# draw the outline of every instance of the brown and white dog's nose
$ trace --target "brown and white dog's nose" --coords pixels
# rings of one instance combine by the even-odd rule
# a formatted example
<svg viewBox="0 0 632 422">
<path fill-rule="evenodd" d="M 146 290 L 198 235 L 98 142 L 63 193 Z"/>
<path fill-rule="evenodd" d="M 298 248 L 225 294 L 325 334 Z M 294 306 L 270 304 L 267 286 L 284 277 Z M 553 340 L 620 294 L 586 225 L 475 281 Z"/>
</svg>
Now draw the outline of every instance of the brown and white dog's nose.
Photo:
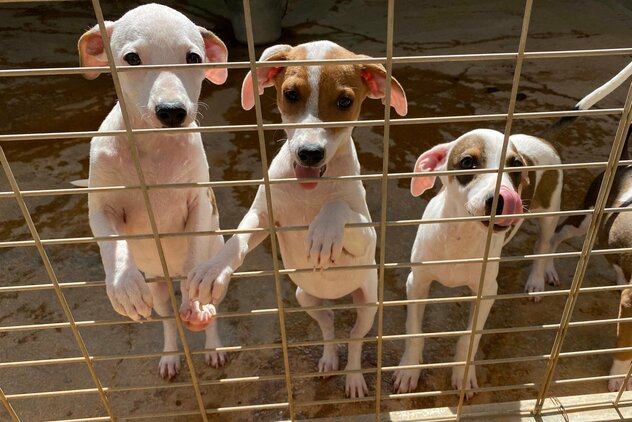
<svg viewBox="0 0 632 422">
<path fill-rule="evenodd" d="M 303 146 L 297 149 L 297 154 L 301 165 L 307 167 L 313 167 L 319 164 L 323 160 L 325 155 L 325 151 L 323 147 L 319 146 Z"/>
<path fill-rule="evenodd" d="M 187 116 L 187 113 L 182 103 L 176 102 L 174 103 L 161 103 L 157 105 L 155 109 L 155 113 L 157 117 L 162 123 L 168 127 L 177 127 L 182 125 Z"/>
<path fill-rule="evenodd" d="M 491 194 L 486 198 L 485 203 L 485 214 L 487 215 L 491 215 L 491 210 L 493 202 L 493 194 Z M 502 195 L 499 195 L 496 207 L 496 215 L 502 215 L 503 211 L 504 204 L 504 200 Z"/>
</svg>

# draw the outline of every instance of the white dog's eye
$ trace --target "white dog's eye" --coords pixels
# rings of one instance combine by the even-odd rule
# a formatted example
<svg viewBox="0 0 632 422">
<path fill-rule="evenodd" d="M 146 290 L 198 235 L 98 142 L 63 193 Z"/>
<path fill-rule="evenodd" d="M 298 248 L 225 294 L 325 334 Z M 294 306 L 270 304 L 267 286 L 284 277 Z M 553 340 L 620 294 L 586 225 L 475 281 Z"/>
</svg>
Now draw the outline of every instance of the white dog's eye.
<svg viewBox="0 0 632 422">
<path fill-rule="evenodd" d="M 465 169 L 470 169 L 474 167 L 474 159 L 470 156 L 464 156 L 459 163 L 460 168 Z"/>
<path fill-rule="evenodd" d="M 186 56 L 186 62 L 189 63 L 202 63 L 202 61 L 201 57 L 197 54 L 193 52 L 189 52 Z"/>
<path fill-rule="evenodd" d="M 342 96 L 338 98 L 337 103 L 337 107 L 340 109 L 345 109 L 349 108 L 352 104 L 353 103 L 353 99 L 349 97 L 345 96 Z"/>
<path fill-rule="evenodd" d="M 141 60 L 138 54 L 133 52 L 129 53 L 127 53 L 124 57 L 125 63 L 126 61 L 129 65 L 136 66 L 141 64 Z"/>
</svg>

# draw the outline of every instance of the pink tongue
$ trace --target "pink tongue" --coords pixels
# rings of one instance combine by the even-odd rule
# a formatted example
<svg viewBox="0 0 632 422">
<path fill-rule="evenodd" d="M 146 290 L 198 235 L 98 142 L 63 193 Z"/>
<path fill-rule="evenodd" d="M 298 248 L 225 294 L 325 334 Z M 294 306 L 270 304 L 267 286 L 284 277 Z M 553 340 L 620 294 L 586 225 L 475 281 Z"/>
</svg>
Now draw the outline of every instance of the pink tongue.
<svg viewBox="0 0 632 422">
<path fill-rule="evenodd" d="M 522 214 L 522 201 L 520 196 L 514 190 L 510 189 L 503 185 L 500 189 L 499 194 L 503 199 L 503 206 L 502 215 L 511 214 Z M 506 218 L 498 218 L 494 220 L 494 224 L 505 227 L 518 222 L 518 219 Z"/>
<path fill-rule="evenodd" d="M 296 164 L 295 169 L 294 167 L 296 177 L 300 179 L 303 178 L 320 178 L 320 168 L 310 167 L 306 167 Z M 312 189 L 317 186 L 317 182 L 298 182 L 302 187 L 306 189 Z"/>
</svg>

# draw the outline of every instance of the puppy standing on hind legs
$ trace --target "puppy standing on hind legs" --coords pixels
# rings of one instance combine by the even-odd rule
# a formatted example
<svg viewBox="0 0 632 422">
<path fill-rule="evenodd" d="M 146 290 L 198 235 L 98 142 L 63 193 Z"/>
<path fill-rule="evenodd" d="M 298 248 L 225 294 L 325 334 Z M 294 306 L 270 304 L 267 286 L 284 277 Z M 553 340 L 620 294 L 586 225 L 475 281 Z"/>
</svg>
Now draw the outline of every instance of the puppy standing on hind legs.
<svg viewBox="0 0 632 422">
<path fill-rule="evenodd" d="M 371 222 L 362 181 L 310 181 L 270 185 L 274 221 L 269 220 L 265 186 L 260 186 L 252 205 L 240 224 L 239 229 L 265 228 L 273 224 L 279 227 L 309 225 L 309 231 L 277 231 L 281 257 L 286 268 L 317 268 L 322 271 L 292 273 L 290 277 L 297 286 L 296 297 L 301 306 L 319 306 L 324 299 L 336 299 L 351 293 L 354 304 L 377 303 L 377 270 L 371 269 L 325 271 L 328 267 L 375 264 L 376 233 L 372 227 L 345 228 L 346 224 Z M 257 71 L 258 86 L 254 87 L 251 73 L 247 74 L 242 87 L 242 106 L 247 110 L 253 108 L 256 94 L 262 94 L 266 87 L 276 86 L 277 104 L 284 123 L 314 123 L 357 120 L 362 102 L 366 97 L 383 99 L 387 81 L 385 69 L 380 65 L 327 65 L 297 66 L 289 64 L 285 66 L 260 67 Z M 287 139 L 269 167 L 270 179 L 295 177 L 317 179 L 323 176 L 344 176 L 360 174 L 360 167 L 351 134 L 352 127 L 287 129 Z M 223 295 L 233 271 L 241 265 L 247 253 L 259 244 L 268 234 L 258 233 L 235 234 L 219 254 L 193 270 L 188 277 L 189 294 L 203 303 L 214 302 Z M 318 41 L 296 46 L 279 45 L 268 48 L 262 54 L 261 61 L 312 60 L 367 57 L 356 55 L 329 41 Z M 357 319 L 349 337 L 347 370 L 361 370 L 361 340 L 371 328 L 377 307 L 357 307 Z M 325 340 L 335 339 L 333 312 L 309 310 L 308 314 L 318 322 Z M 358 372 L 346 375 L 346 394 L 351 397 L 363 397 L 368 391 L 363 375 Z M 326 344 L 318 366 L 321 372 L 338 370 L 338 355 L 334 344 Z M 405 115 L 407 111 L 406 97 L 399 83 L 394 78 L 391 82 L 391 103 L 398 114 Z"/>
<path fill-rule="evenodd" d="M 505 216 L 523 213 L 523 201 L 528 201 L 532 211 L 559 211 L 562 182 L 562 172 L 557 170 L 537 171 L 519 170 L 524 166 L 560 164 L 559 156 L 551 145 L 536 137 L 525 135 L 510 135 L 506 157 L 500 157 L 504 135 L 494 130 L 478 129 L 467 133 L 452 142 L 438 145 L 420 156 L 415 165 L 416 172 L 494 168 L 503 160 L 507 171 L 502 174 L 493 231 L 488 257 L 500 257 L 502 248 L 514 235 L 523 220 Z M 424 224 L 419 225 L 411 256 L 411 262 L 481 258 L 484 251 L 489 220 Z M 497 177 L 496 173 L 469 174 L 441 176 L 442 190 L 427 204 L 422 220 L 490 215 Z M 448 287 L 468 286 L 475 294 L 478 290 L 482 268 L 481 262 L 413 267 L 406 284 L 407 299 L 427 299 L 432 281 L 438 281 Z M 400 394 L 416 389 L 421 369 L 400 369 L 394 373 L 394 390 Z M 553 263 L 535 261 L 526 289 L 535 291 L 542 290 L 546 278 L 554 275 Z M 422 337 L 407 338 L 400 366 L 418 365 L 422 359 L 424 342 Z M 421 334 L 425 303 L 408 304 L 406 327 L 406 334 Z M 540 219 L 540 238 L 536 245 L 536 253 L 549 253 L 551 246 L 551 239 L 557 219 L 549 217 Z M 488 262 L 483 280 L 482 296 L 491 296 L 497 293 L 498 262 Z M 411 182 L 411 193 L 416 197 L 435 185 L 436 176 L 414 176 Z M 475 330 L 482 330 L 494 301 L 485 298 L 480 304 Z M 462 335 L 457 342 L 455 361 L 466 361 L 470 335 Z M 454 366 L 452 376 L 452 388 L 460 389 L 464 381 L 464 366 Z M 464 388 L 473 389 L 478 388 L 475 366 L 471 364 Z M 471 356 L 476 354 L 481 335 L 475 334 Z M 468 330 L 474 329 L 471 304 Z M 474 392 L 467 392 L 466 397 L 471 398 Z"/>
<path fill-rule="evenodd" d="M 116 65 L 176 64 L 227 61 L 227 51 L 222 41 L 209 31 L 194 24 L 182 14 L 165 6 L 150 4 L 132 9 L 115 22 L 105 22 Z M 216 84 L 222 84 L 228 75 L 225 68 L 168 70 L 143 70 L 119 73 L 121 87 L 132 128 L 194 127 L 202 81 L 206 78 Z M 160 277 L 164 271 L 154 239 L 99 241 L 104 268 L 107 294 L 116 312 L 135 320 L 150 317 L 153 307 L 159 315 L 166 317 L 173 315 L 168 289 L 164 283 L 145 283 L 145 277 Z M 208 165 L 199 132 L 168 134 L 135 135 L 140 166 L 147 184 L 209 182 Z M 219 229 L 218 211 L 212 190 L 205 188 L 151 190 L 148 194 L 159 232 L 193 232 Z M 142 192 L 136 190 L 92 192 L 88 195 L 90 227 L 96 237 L 152 233 L 152 229 Z M 89 187 L 140 185 L 128 138 L 123 136 L 97 136 L 91 140 Z M 222 236 L 184 236 L 162 238 L 161 243 L 170 276 L 184 276 L 195 265 L 212 257 L 224 245 Z M 187 327 L 195 331 L 206 329 L 207 349 L 220 346 L 216 323 L 209 324 L 214 308 L 189 301 L 188 291 L 183 290 L 180 313 Z M 107 66 L 108 60 L 99 27 L 95 26 L 81 37 L 78 45 L 82 66 Z M 116 104 L 100 127 L 99 131 L 126 130 L 121 104 Z M 178 351 L 176 322 L 170 319 L 164 321 L 164 352 Z M 166 378 L 173 378 L 180 370 L 180 356 L 165 356 L 160 359 L 159 374 Z M 216 366 L 225 362 L 224 354 L 213 352 L 207 355 L 207 362 Z M 88 79 L 96 78 L 98 73 L 85 73 Z"/>
</svg>

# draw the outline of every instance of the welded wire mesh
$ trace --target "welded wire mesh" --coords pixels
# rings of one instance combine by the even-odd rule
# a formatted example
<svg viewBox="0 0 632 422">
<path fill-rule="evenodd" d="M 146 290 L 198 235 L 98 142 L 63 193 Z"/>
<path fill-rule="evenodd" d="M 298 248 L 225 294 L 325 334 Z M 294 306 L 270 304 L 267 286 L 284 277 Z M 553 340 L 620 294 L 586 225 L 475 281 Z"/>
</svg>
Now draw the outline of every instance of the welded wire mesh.
<svg viewBox="0 0 632 422">
<path fill-rule="evenodd" d="M 82 364 L 87 367 L 91 387 L 20 393 L 0 391 L 0 396 L 9 418 L 22 420 L 12 404 L 26 399 L 97 396 L 103 410 L 102 415 L 74 420 L 158 419 L 196 416 L 208 421 L 209 415 L 251 411 L 282 410 L 281 416 L 294 420 L 301 417 L 301 408 L 367 402 L 377 419 L 383 411 L 385 402 L 424 397 L 455 396 L 458 403 L 453 413 L 446 417 L 423 416 L 429 420 L 458 420 L 468 416 L 465 395 L 467 391 L 479 392 L 533 390 L 535 395 L 530 411 L 537 415 L 552 411 L 546 402 L 552 386 L 612 379 L 610 375 L 556 378 L 555 371 L 560 361 L 579 357 L 613 353 L 632 349 L 604 347 L 581 351 L 563 351 L 566 336 L 570 328 L 611 326 L 621 322 L 631 322 L 632 318 L 605 318 L 571 321 L 579 295 L 621 290 L 627 286 L 586 286 L 584 280 L 590 256 L 632 252 L 626 249 L 593 249 L 601 219 L 608 213 L 627 212 L 627 208 L 606 208 L 606 201 L 617 166 L 630 163 L 619 160 L 625 136 L 632 119 L 632 90 L 628 92 L 624 107 L 583 111 L 516 112 L 516 103 L 524 61 L 580 57 L 625 56 L 632 54 L 632 48 L 526 52 L 533 0 L 525 1 L 521 30 L 515 52 L 499 53 L 411 56 L 395 57 L 393 46 L 396 1 L 386 3 L 386 56 L 378 58 L 293 62 L 306 65 L 362 63 L 379 63 L 384 65 L 390 80 L 394 65 L 426 63 L 505 61 L 514 66 L 508 107 L 506 113 L 390 119 L 390 83 L 385 90 L 384 119 L 310 124 L 291 124 L 265 123 L 259 96 L 255 96 L 256 124 L 166 129 L 134 129 L 129 120 L 118 76 L 119 72 L 158 69 L 180 68 L 185 65 L 137 66 L 115 66 L 109 44 L 105 43 L 110 66 L 96 70 L 111 74 L 126 126 L 124 131 L 99 132 L 95 131 L 1 134 L 0 141 L 6 144 L 22 141 L 55 142 L 72 139 L 85 141 L 98 134 L 124 136 L 129 140 L 139 184 L 135 186 L 22 190 L 1 146 L 0 162 L 11 189 L 0 193 L 0 200 L 17 202 L 30 236 L 29 240 L 0 240 L 0 248 L 36 248 L 49 280 L 41 284 L 0 286 L 0 294 L 43 291 L 54 291 L 67 321 L 0 326 L 0 334 L 70 329 L 81 354 L 67 357 L 53 356 L 35 360 L 0 361 L 0 370 Z M 309 226 L 281 227 L 271 226 L 251 231 L 265 231 L 271 235 L 272 268 L 238 271 L 232 276 L 237 279 L 273 277 L 277 307 L 259 308 L 254 303 L 249 311 L 225 311 L 218 314 L 217 319 L 275 317 L 278 322 L 280 340 L 264 344 L 227 346 L 214 349 L 194 348 L 189 345 L 178 311 L 174 281 L 182 280 L 169 274 L 160 240 L 168 237 L 230 235 L 246 231 L 235 229 L 211 231 L 162 233 L 158 231 L 148 191 L 168 188 L 266 186 L 269 221 L 274 222 L 269 185 L 281 183 L 296 183 L 296 179 L 269 179 L 265 132 L 300 127 L 341 127 L 346 126 L 383 128 L 382 173 L 320 178 L 319 183 L 342 179 L 380 182 L 380 215 L 373 223 L 349 225 L 353 227 L 374 226 L 379 233 L 378 258 L 375 265 L 329 268 L 327 272 L 353 268 L 376 269 L 379 275 L 379 302 L 362 305 L 339 304 L 306 308 L 285 305 L 282 277 L 291 273 L 314 271 L 310 268 L 280 268 L 275 234 L 289 230 L 307 230 Z M 390 220 L 387 214 L 389 181 L 408 180 L 414 173 L 389 173 L 390 127 L 405 125 L 505 122 L 502 152 L 506 151 L 513 121 L 527 119 L 552 119 L 564 116 L 614 116 L 620 120 L 608 160 L 545 166 L 530 166 L 527 170 L 560 169 L 567 171 L 579 169 L 605 169 L 605 174 L 595 208 L 568 211 L 533 213 L 516 217 L 527 219 L 555 215 L 564 216 L 588 214 L 593 217 L 580 251 L 489 257 L 489 249 L 495 212 L 486 217 L 465 217 L 439 220 L 445 222 L 490 220 L 486 248 L 482 258 L 415 262 L 392 262 L 387 255 L 389 241 L 388 228 L 403 227 L 413 231 L 419 224 L 433 224 L 436 220 Z M 113 354 L 92 354 L 86 345 L 81 330 L 93 327 L 134 325 L 134 321 L 76 319 L 65 295 L 76 289 L 93 289 L 103 294 L 104 281 L 59 282 L 48 247 L 88 244 L 126 239 L 154 239 L 164 274 L 147 282 L 167 282 L 183 352 L 161 352 Z M 400 367 L 384 363 L 384 344 L 412 337 L 446 338 L 475 333 L 494 335 L 544 331 L 556 333 L 550 352 L 504 358 L 476 359 L 470 340 L 466 361 L 426 363 L 406 367 L 427 369 L 465 366 L 466 373 L 474 365 L 510 364 L 529 361 L 546 363 L 543 379 L 510 385 L 483 385 L 476 389 L 433 390 L 399 394 L 384 391 L 382 379 Z M 331 375 L 342 375 L 352 372 L 375 375 L 374 392 L 367 397 L 311 400 L 298 399 L 295 390 L 296 382 L 322 376 L 318 372 L 292 370 L 289 358 L 290 350 L 331 343 L 346 344 L 349 340 L 343 336 L 324 341 L 290 341 L 286 332 L 288 316 L 310 310 L 352 310 L 361 306 L 377 307 L 376 332 L 359 341 L 375 345 L 375 366 L 354 371 L 333 371 Z M 458 297 L 435 297 L 419 300 L 385 300 L 385 271 L 422 266 L 481 262 L 481 282 L 487 263 L 531 261 L 551 256 L 559 260 L 579 259 L 570 288 L 535 293 L 483 294 L 482 285 L 474 294 Z M 257 133 L 262 178 L 154 185 L 145 183 L 136 145 L 136 138 L 159 132 L 189 132 L 216 133 L 245 131 Z M 134 190 L 143 196 L 152 229 L 151 233 L 100 238 L 92 236 L 42 239 L 33 221 L 26 198 L 96 193 L 117 190 Z M 556 296 L 568 297 L 559 323 L 515 326 L 477 330 L 458 330 L 412 334 L 385 334 L 383 327 L 385 309 L 416 303 L 436 304 L 473 303 L 475 321 L 481 300 L 493 299 L 497 301 Z M 110 386 L 101 379 L 94 365 L 102 362 L 139 361 L 180 354 L 185 356 L 190 378 L 166 384 Z M 247 353 L 275 349 L 283 362 L 283 374 L 246 374 L 211 380 L 202 379 L 194 370 L 193 357 L 212 351 Z M 159 389 L 187 389 L 194 392 L 197 409 L 135 414 L 116 414 L 110 398 L 119 393 L 151 392 Z M 202 387 L 240 384 L 247 388 L 255 383 L 278 382 L 285 386 L 285 399 L 254 404 L 207 407 Z M 249 0 L 244 1 L 249 61 L 191 65 L 186 67 L 224 67 L 254 71 L 260 64 L 256 60 L 252 23 Z M 86 68 L 0 69 L 0 78 L 79 74 Z M 576 406 L 577 410 L 622 408 L 630 404 L 623 388 L 606 400 L 596 399 Z M 432 175 L 451 174 L 503 173 L 505 165 L 501 162 L 498 169 L 438 172 Z M 103 37 L 107 39 L 100 1 L 92 0 L 92 6 Z M 497 177 L 492 211 L 496 208 L 501 179 Z M 157 317 L 144 325 L 161 322 L 167 318 Z M 565 411 L 572 411 L 573 405 L 565 404 Z M 288 65 L 286 61 L 267 64 Z"/>
</svg>

